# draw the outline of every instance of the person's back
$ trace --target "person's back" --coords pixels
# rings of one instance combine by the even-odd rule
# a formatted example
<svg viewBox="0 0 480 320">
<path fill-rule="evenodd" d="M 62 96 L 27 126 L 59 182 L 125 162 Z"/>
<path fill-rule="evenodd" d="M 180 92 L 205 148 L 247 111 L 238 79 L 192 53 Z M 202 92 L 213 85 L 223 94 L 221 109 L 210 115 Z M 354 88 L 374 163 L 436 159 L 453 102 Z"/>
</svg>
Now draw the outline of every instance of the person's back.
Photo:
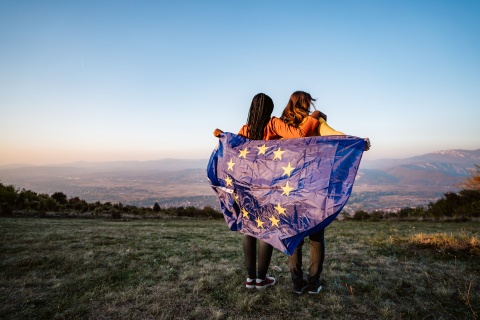
<svg viewBox="0 0 480 320">
<path fill-rule="evenodd" d="M 288 125 L 277 117 L 270 117 L 274 107 L 273 100 L 267 95 L 259 92 L 252 100 L 246 124 L 240 130 L 238 134 L 253 140 L 271 140 L 285 138 L 295 138 L 306 137 L 313 134 L 319 123 L 315 116 L 318 118 L 319 113 L 314 114 L 306 119 L 304 125 L 300 128 Z M 245 234 L 243 240 L 243 245 L 245 264 L 248 276 L 245 286 L 249 289 L 253 288 L 262 289 L 275 284 L 275 279 L 267 275 L 268 268 L 270 263 L 273 247 L 263 241 L 259 240 L 258 265 L 258 272 L 257 274 L 256 259 L 256 238 Z M 218 136 L 223 132 L 216 128 L 213 135 Z"/>
<path fill-rule="evenodd" d="M 271 140 L 291 138 L 297 138 L 310 136 L 315 135 L 320 121 L 310 116 L 305 118 L 305 120 L 300 127 L 295 127 L 287 124 L 279 118 L 273 117 L 268 121 L 264 128 L 264 131 L 262 139 L 254 139 L 257 140 Z M 247 138 L 251 139 L 249 135 L 248 129 L 248 125 L 246 123 L 240 130 L 238 134 Z"/>
<path fill-rule="evenodd" d="M 310 265 L 308 277 L 308 281 L 304 281 L 302 266 L 302 250 L 304 242 L 303 239 L 293 253 L 288 259 L 293 287 L 293 291 L 298 294 L 302 294 L 308 286 L 308 292 L 314 294 L 319 293 L 322 288 L 320 284 L 320 275 L 322 271 L 323 265 L 325 247 L 324 234 L 324 229 L 309 236 L 310 240 Z M 302 128 L 306 124 L 307 118 L 310 113 L 310 108 L 314 100 L 309 93 L 301 91 L 296 91 L 291 95 L 286 107 L 282 113 L 281 120 L 288 124 L 298 128 Z M 321 113 L 318 126 L 310 136 L 321 135 L 321 127 L 326 125 L 325 119 L 322 119 L 322 116 L 327 117 Z M 337 132 L 329 127 L 332 132 Z"/>
<path fill-rule="evenodd" d="M 288 124 L 295 127 L 302 128 L 306 123 L 308 119 L 308 115 L 310 112 L 310 107 L 316 100 L 312 98 L 310 94 L 302 91 L 295 91 L 291 96 L 287 105 L 282 113 L 281 120 Z M 322 136 L 341 135 L 345 135 L 344 133 L 336 130 L 332 128 L 328 125 L 326 121 L 327 116 L 320 112 L 319 120 L 319 124 L 314 132 L 311 136 Z"/>
<path fill-rule="evenodd" d="M 324 229 L 309 235 L 310 253 L 310 261 L 309 272 L 306 282 L 303 278 L 302 261 L 302 249 L 304 242 L 303 239 L 288 260 L 290 269 L 294 293 L 301 294 L 308 286 L 308 293 L 312 294 L 316 294 L 320 292 L 322 288 L 320 284 L 320 275 L 323 269 L 323 265 L 325 254 L 325 246 Z M 296 91 L 291 96 L 282 114 L 281 118 L 285 123 L 298 128 L 302 128 L 306 123 L 311 107 L 316 100 L 312 98 L 310 94 L 302 91 Z M 321 136 L 344 135 L 344 133 L 333 129 L 326 122 L 327 115 L 320 113 L 319 125 L 311 136 Z M 368 139 L 367 139 L 366 151 L 370 146 Z"/>
</svg>

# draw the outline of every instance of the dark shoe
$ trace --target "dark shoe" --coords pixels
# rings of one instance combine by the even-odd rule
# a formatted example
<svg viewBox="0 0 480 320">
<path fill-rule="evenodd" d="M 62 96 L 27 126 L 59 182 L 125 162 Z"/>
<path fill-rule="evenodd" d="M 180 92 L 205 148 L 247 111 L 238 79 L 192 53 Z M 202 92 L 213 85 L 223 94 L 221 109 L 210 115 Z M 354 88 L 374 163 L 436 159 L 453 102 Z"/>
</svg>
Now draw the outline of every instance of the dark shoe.
<svg viewBox="0 0 480 320">
<path fill-rule="evenodd" d="M 311 294 L 316 294 L 320 293 L 321 289 L 322 291 L 322 286 L 319 284 L 315 286 L 309 286 L 308 293 Z"/>
<path fill-rule="evenodd" d="M 247 278 L 246 281 L 246 287 L 247 289 L 251 289 L 255 288 L 256 282 L 256 280 L 255 279 Z"/>
<path fill-rule="evenodd" d="M 276 282 L 275 278 L 267 276 L 266 277 L 264 280 L 260 279 L 256 279 L 256 286 L 255 284 L 256 289 L 263 289 L 269 286 L 273 286 Z"/>
<path fill-rule="evenodd" d="M 297 294 L 301 295 L 308 286 L 308 282 L 304 280 L 301 281 L 303 282 L 295 283 L 294 282 L 293 291 Z"/>
</svg>

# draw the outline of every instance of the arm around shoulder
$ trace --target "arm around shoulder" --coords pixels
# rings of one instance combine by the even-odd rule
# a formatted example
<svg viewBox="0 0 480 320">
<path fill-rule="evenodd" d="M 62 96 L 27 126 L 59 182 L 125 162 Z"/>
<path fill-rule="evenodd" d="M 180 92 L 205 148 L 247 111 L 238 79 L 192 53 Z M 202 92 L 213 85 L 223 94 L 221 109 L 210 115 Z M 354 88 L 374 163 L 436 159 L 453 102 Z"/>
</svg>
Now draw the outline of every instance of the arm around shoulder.
<svg viewBox="0 0 480 320">
<path fill-rule="evenodd" d="M 319 120 L 314 117 L 310 116 L 308 116 L 306 121 L 304 122 L 300 128 L 300 129 L 302 132 L 302 136 L 305 137 L 313 135 L 315 133 L 315 129 L 319 126 Z"/>
<path fill-rule="evenodd" d="M 344 133 L 336 130 L 332 128 L 328 125 L 324 119 L 320 118 L 319 121 L 320 123 L 316 132 L 321 136 L 341 135 L 345 135 Z"/>
<path fill-rule="evenodd" d="M 300 138 L 309 136 L 315 129 L 318 124 L 318 120 L 314 119 L 315 118 L 308 117 L 308 119 L 302 127 L 298 128 L 294 126 L 287 124 L 279 118 L 273 117 L 269 123 L 271 124 L 270 130 L 280 137 L 285 138 Z"/>
</svg>

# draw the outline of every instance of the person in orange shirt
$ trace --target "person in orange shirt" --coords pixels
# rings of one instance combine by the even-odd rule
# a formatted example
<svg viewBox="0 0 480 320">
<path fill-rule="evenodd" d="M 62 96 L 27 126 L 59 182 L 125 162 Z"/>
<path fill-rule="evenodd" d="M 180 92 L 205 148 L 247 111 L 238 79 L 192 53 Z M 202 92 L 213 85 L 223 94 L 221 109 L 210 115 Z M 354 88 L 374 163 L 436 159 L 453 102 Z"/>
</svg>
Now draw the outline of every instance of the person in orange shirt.
<svg viewBox="0 0 480 320">
<path fill-rule="evenodd" d="M 304 242 L 303 240 L 288 259 L 292 282 L 293 282 L 293 291 L 298 294 L 302 294 L 308 287 L 308 294 L 318 294 L 322 288 L 320 284 L 320 275 L 323 269 L 323 265 L 325 254 L 325 246 L 324 229 L 309 236 L 310 252 L 310 260 L 309 273 L 307 277 L 308 282 L 303 279 L 302 260 L 302 249 Z M 281 119 L 287 124 L 301 129 L 307 122 L 311 107 L 316 100 L 312 98 L 310 94 L 303 91 L 296 91 L 291 96 L 282 114 Z M 320 112 L 319 124 L 312 135 L 313 136 L 346 135 L 345 134 L 330 127 L 326 122 L 327 116 Z M 366 138 L 367 144 L 364 151 L 367 151 L 370 147 L 370 142 Z"/>
<path fill-rule="evenodd" d="M 303 124 L 301 127 L 295 127 L 287 124 L 279 118 L 271 116 L 274 108 L 274 104 L 271 98 L 262 92 L 253 97 L 249 111 L 247 122 L 240 130 L 238 134 L 252 140 L 270 140 L 286 138 L 299 138 L 314 135 L 315 131 L 319 124 L 320 111 L 313 112 L 311 116 L 307 115 Z M 244 235 L 243 240 L 243 245 L 245 265 L 247 271 L 246 288 L 250 289 L 254 288 L 261 289 L 274 285 L 276 281 L 275 278 L 268 276 L 267 273 L 270 263 L 273 250 L 272 246 L 260 240 L 258 242 L 258 273 L 256 268 L 257 258 L 256 252 L 257 246 L 257 239 L 249 235 Z M 224 131 L 216 129 L 213 134 L 217 137 Z"/>
</svg>

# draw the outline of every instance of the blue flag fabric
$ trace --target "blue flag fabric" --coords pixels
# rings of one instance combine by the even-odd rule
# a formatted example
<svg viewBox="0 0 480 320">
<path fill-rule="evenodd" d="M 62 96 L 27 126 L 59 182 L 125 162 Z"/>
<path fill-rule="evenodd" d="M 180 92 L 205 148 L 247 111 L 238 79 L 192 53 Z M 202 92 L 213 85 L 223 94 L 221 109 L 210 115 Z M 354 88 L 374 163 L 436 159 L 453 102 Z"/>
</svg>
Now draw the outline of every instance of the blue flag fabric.
<svg viewBox="0 0 480 320">
<path fill-rule="evenodd" d="M 253 236 L 266 242 L 283 252 L 291 255 L 303 238 L 326 227 L 335 219 L 349 199 L 366 142 L 361 138 L 349 136 L 320 136 L 304 138 L 276 140 L 252 140 L 230 133 L 223 133 L 219 139 L 219 143 L 212 153 L 207 168 L 207 175 L 220 203 L 221 208 L 230 230 Z"/>
</svg>

